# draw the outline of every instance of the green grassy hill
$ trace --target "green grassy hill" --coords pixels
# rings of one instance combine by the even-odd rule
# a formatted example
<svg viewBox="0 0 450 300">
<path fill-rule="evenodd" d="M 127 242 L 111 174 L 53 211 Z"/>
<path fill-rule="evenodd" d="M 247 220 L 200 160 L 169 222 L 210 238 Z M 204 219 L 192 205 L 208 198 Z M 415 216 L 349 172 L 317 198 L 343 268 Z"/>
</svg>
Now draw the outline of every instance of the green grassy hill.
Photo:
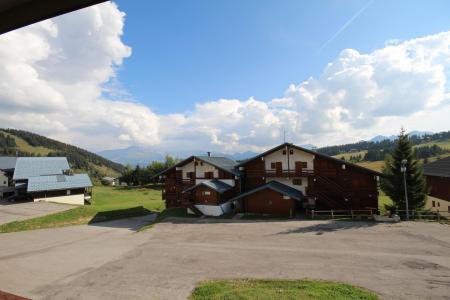
<svg viewBox="0 0 450 300">
<path fill-rule="evenodd" d="M 63 156 L 67 157 L 71 167 L 76 171 L 87 172 L 94 178 L 100 178 L 104 176 L 118 176 L 123 169 L 121 164 L 113 162 L 98 155 L 83 149 L 51 139 L 26 131 L 10 129 L 0 129 L 0 156 Z"/>
</svg>

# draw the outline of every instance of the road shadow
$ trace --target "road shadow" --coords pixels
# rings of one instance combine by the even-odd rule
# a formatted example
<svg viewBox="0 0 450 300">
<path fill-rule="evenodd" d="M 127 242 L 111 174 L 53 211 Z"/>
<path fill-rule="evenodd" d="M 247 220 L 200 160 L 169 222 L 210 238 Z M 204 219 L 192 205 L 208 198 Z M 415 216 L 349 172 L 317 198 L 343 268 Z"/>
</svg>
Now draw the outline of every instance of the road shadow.
<svg viewBox="0 0 450 300">
<path fill-rule="evenodd" d="M 121 228 L 136 231 L 143 226 L 147 225 L 153 221 L 156 217 L 156 213 L 153 212 L 141 206 L 137 206 L 139 207 L 135 207 L 124 209 L 100 212 L 95 215 L 87 225 L 100 227 Z"/>
<path fill-rule="evenodd" d="M 320 223 L 312 224 L 309 226 L 300 227 L 291 229 L 277 233 L 278 235 L 283 234 L 295 234 L 310 233 L 314 233 L 317 235 L 323 235 L 321 234 L 349 230 L 354 230 L 365 229 L 373 227 L 379 224 L 379 223 L 372 221 L 347 221 L 331 220 L 324 223 Z"/>
</svg>

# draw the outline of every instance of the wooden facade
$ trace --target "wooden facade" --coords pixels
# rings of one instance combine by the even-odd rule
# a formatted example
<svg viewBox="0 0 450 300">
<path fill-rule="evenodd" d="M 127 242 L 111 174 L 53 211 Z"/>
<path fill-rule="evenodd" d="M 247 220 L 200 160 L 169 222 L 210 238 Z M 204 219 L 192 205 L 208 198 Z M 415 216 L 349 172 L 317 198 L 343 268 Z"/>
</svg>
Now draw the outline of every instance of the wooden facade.
<svg viewBox="0 0 450 300">
<path fill-rule="evenodd" d="M 449 201 L 450 201 L 450 177 L 443 177 L 426 175 L 426 181 L 430 196 L 444 200 Z"/>
<path fill-rule="evenodd" d="M 296 207 L 295 202 L 292 198 L 285 199 L 281 193 L 274 191 L 270 189 L 265 189 L 254 193 L 246 197 L 244 202 L 245 208 L 245 212 L 249 213 L 264 214 L 270 214 L 280 216 L 285 216 L 292 217 L 295 213 Z"/>
<path fill-rule="evenodd" d="M 291 144 L 285 143 L 244 162 L 235 166 L 233 170 L 226 170 L 212 166 L 214 170 L 200 174 L 195 168 L 200 167 L 199 163 L 191 163 L 201 159 L 195 157 L 191 157 L 175 167 L 164 172 L 165 186 L 163 193 L 163 198 L 166 202 L 166 207 L 192 206 L 196 204 L 207 205 L 219 205 L 241 194 L 253 191 L 250 195 L 243 196 L 234 204 L 238 211 L 291 216 L 297 211 L 306 209 L 325 210 L 365 210 L 369 209 L 378 210 L 378 178 L 381 174 L 377 172 L 308 150 Z M 276 181 L 284 185 L 299 191 L 302 195 L 301 201 L 295 201 L 279 192 L 269 189 L 255 190 L 272 181 Z M 233 184 L 233 189 L 221 194 L 213 189 L 198 184 L 199 180 L 211 180 L 212 178 Z M 195 186 L 192 192 L 182 193 L 188 188 Z M 202 162 L 202 170 L 207 170 L 206 162 Z M 185 166 L 191 166 L 192 170 Z"/>
</svg>

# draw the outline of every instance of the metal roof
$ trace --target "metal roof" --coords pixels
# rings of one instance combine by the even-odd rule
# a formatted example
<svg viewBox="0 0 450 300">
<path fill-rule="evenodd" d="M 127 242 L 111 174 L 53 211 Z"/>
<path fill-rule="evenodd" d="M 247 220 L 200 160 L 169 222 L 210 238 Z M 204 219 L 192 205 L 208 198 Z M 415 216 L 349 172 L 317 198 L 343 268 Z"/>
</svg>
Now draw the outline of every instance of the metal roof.
<svg viewBox="0 0 450 300">
<path fill-rule="evenodd" d="M 303 193 L 300 191 L 277 181 L 271 181 L 269 182 L 244 193 L 241 194 L 229 200 L 231 201 L 239 199 L 259 191 L 261 191 L 265 189 L 270 189 L 280 193 L 286 196 L 288 196 L 298 201 L 301 201 L 303 197 Z"/>
<path fill-rule="evenodd" d="M 202 185 L 212 189 L 221 194 L 233 188 L 234 187 L 222 181 L 215 179 L 211 179 L 213 180 L 209 180 L 203 181 L 198 184 L 184 190 L 182 193 L 185 193 L 193 190 Z"/>
<path fill-rule="evenodd" d="M 424 175 L 429 176 L 450 177 L 450 157 L 446 157 L 446 158 L 441 159 L 427 164 L 423 167 L 424 171 Z"/>
<path fill-rule="evenodd" d="M 0 169 L 3 170 L 7 170 L 14 169 L 16 164 L 17 157 L 0 157 Z"/>
<path fill-rule="evenodd" d="M 237 166 L 237 162 L 228 158 L 224 157 L 197 156 L 191 156 L 187 158 L 178 163 L 173 166 L 166 169 L 154 175 L 153 178 L 157 177 L 177 167 L 182 166 L 188 163 L 194 159 L 196 159 L 205 162 L 225 171 L 237 176 L 241 174 L 240 173 L 236 168 L 235 170 L 235 166 Z"/>
<path fill-rule="evenodd" d="M 68 189 L 81 188 L 92 187 L 92 182 L 87 174 L 76 174 L 74 175 L 54 175 L 46 176 L 30 177 L 28 183 L 27 191 L 30 192 L 46 191 L 55 190 L 64 190 Z"/>
<path fill-rule="evenodd" d="M 229 172 L 235 174 L 238 172 L 234 169 L 237 164 L 238 163 L 233 160 L 225 157 L 202 156 L 196 156 L 198 159 L 217 167 Z"/>
<path fill-rule="evenodd" d="M 63 170 L 69 170 L 70 168 L 66 157 L 18 157 L 17 160 L 13 177 L 13 180 L 18 180 L 27 179 L 31 177 L 47 175 L 54 175 L 63 174 Z"/>
</svg>

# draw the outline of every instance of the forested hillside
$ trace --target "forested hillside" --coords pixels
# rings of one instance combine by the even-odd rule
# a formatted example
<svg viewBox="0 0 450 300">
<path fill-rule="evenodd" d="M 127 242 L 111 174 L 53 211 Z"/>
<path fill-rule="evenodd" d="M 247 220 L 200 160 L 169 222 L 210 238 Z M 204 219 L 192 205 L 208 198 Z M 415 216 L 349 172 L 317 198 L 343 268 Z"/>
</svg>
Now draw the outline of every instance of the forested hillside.
<svg viewBox="0 0 450 300">
<path fill-rule="evenodd" d="M 379 170 L 386 155 L 390 154 L 394 148 L 397 141 L 388 140 L 373 142 L 363 141 L 356 143 L 333 146 L 325 147 L 317 149 L 318 152 L 355 163 L 358 163 L 364 166 L 373 168 Z M 431 159 L 431 160 L 450 155 L 450 131 L 440 133 L 423 135 L 422 137 L 414 136 L 408 137 L 413 145 L 415 155 L 418 159 L 422 159 L 425 164 Z M 370 163 L 374 161 L 374 165 Z"/>
<path fill-rule="evenodd" d="M 63 156 L 67 157 L 70 164 L 73 169 L 86 171 L 92 176 L 99 178 L 106 175 L 115 176 L 122 172 L 124 167 L 121 164 L 113 162 L 98 155 L 83 149 L 51 139 L 26 131 L 10 129 L 0 129 L 0 156 Z"/>
</svg>

